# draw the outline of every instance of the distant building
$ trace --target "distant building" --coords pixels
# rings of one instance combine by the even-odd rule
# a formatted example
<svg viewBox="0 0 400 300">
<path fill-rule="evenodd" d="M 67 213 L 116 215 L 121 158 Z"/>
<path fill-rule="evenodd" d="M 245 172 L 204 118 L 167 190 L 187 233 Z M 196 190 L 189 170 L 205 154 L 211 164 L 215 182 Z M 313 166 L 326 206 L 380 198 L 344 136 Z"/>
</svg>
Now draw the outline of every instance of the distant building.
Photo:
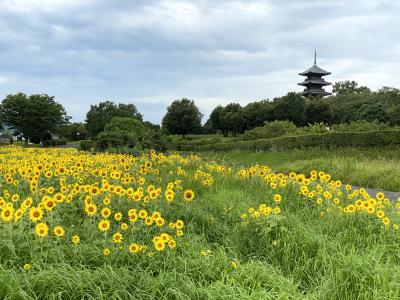
<svg viewBox="0 0 400 300">
<path fill-rule="evenodd" d="M 297 84 L 305 87 L 304 92 L 303 90 L 302 95 L 306 97 L 313 96 L 326 96 L 332 94 L 325 91 L 323 87 L 326 86 L 331 85 L 331 83 L 324 80 L 322 76 L 330 75 L 331 73 L 324 70 L 317 66 L 316 61 L 316 52 L 315 50 L 314 62 L 313 66 L 307 70 L 299 74 L 299 75 L 308 77 L 304 81 Z"/>
</svg>

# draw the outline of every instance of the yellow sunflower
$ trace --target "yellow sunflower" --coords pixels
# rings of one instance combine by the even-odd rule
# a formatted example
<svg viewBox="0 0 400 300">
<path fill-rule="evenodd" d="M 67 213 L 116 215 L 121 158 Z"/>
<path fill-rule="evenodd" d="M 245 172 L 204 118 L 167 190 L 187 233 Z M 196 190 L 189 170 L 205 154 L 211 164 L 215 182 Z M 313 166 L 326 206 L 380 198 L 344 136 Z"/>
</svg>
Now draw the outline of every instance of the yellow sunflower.
<svg viewBox="0 0 400 300">
<path fill-rule="evenodd" d="M 71 239 L 72 243 L 76 245 L 76 244 L 80 243 L 80 239 L 79 235 L 73 235 Z"/>
<path fill-rule="evenodd" d="M 98 224 L 98 229 L 102 232 L 107 232 L 105 231 L 109 230 L 110 226 L 110 221 L 106 219 L 101 220 Z"/>
<path fill-rule="evenodd" d="M 184 193 L 184 200 L 188 202 L 193 201 L 194 197 L 195 197 L 195 193 L 191 190 L 185 190 Z"/>
<path fill-rule="evenodd" d="M 35 232 L 38 237 L 44 237 L 48 235 L 49 228 L 48 228 L 47 224 L 43 223 L 38 223 L 35 228 Z"/>
<path fill-rule="evenodd" d="M 62 226 L 56 226 L 53 230 L 54 235 L 58 236 L 56 237 L 60 237 L 64 236 L 65 232 L 65 231 Z"/>
<path fill-rule="evenodd" d="M 121 233 L 117 232 L 118 233 L 115 233 L 112 237 L 113 242 L 116 243 L 121 243 L 123 239 L 123 235 Z"/>
<path fill-rule="evenodd" d="M 131 243 L 129 246 L 129 251 L 134 254 L 139 252 L 140 250 L 140 245 L 139 245 L 136 243 Z"/>
</svg>

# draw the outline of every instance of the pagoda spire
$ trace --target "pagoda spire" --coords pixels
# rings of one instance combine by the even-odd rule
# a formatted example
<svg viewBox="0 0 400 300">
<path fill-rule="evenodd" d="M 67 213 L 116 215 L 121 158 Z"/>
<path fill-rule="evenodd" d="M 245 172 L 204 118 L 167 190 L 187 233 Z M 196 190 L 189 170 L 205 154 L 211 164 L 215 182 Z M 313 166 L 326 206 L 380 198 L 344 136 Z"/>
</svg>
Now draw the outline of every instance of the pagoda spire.
<svg viewBox="0 0 400 300">
<path fill-rule="evenodd" d="M 302 82 L 298 84 L 305 87 L 305 88 L 301 95 L 308 97 L 311 96 L 326 96 L 332 94 L 326 91 L 322 88 L 325 86 L 331 85 L 331 83 L 324 80 L 322 76 L 330 75 L 331 73 L 324 70 L 317 66 L 316 62 L 317 58 L 317 51 L 315 48 L 314 55 L 314 65 L 307 70 L 299 74 L 299 75 L 308 77 Z"/>
<path fill-rule="evenodd" d="M 314 65 L 316 65 L 317 55 L 317 51 L 315 48 L 314 59 Z"/>
</svg>

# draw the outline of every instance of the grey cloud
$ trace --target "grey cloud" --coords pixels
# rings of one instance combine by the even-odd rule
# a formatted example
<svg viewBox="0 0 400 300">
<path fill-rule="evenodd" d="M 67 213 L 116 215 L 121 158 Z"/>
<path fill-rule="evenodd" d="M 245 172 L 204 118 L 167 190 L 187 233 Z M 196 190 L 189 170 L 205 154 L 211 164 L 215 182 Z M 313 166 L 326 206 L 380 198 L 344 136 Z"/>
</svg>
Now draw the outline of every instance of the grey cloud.
<svg viewBox="0 0 400 300">
<path fill-rule="evenodd" d="M 314 47 L 319 49 L 319 65 L 334 73 L 328 80 L 358 79 L 360 83 L 376 88 L 385 85 L 399 85 L 400 47 L 398 42 L 400 5 L 397 1 L 328 0 L 264 1 L 217 1 L 205 0 L 195 1 L 173 0 L 147 1 L 75 0 L 67 1 L 9 0 L 0 3 L 0 97 L 19 91 L 50 93 L 63 103 L 75 120 L 83 120 L 89 104 L 108 99 L 120 102 L 135 102 L 148 120 L 159 123 L 167 105 L 173 100 L 182 97 L 193 98 L 206 115 L 216 104 L 237 101 L 244 104 L 250 101 L 278 96 L 292 90 L 301 90 L 296 84 L 300 79 L 297 73 L 311 66 Z"/>
</svg>

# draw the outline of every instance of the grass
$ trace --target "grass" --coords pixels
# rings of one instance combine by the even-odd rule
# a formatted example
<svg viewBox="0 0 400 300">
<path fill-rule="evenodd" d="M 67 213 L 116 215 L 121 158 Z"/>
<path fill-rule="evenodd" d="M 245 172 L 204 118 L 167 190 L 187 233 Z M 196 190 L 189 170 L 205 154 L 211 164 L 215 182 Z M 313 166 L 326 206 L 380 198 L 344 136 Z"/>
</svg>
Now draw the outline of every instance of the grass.
<svg viewBox="0 0 400 300">
<path fill-rule="evenodd" d="M 359 186 L 397 192 L 400 192 L 400 147 L 390 146 L 392 147 L 372 148 L 363 149 L 355 148 L 341 148 L 332 150 L 326 149 L 318 149 L 296 150 L 277 152 L 250 152 L 238 151 L 219 153 L 211 153 L 204 154 L 218 161 L 230 164 L 247 166 L 255 164 L 253 163 L 265 164 L 277 171 L 286 172 L 292 171 L 309 174 L 310 171 L 315 169 L 324 171 L 341 180 L 346 183 Z"/>
<path fill-rule="evenodd" d="M 299 195 L 298 188 L 290 183 L 287 187 L 274 190 L 260 178 L 240 178 L 235 175 L 239 165 L 261 163 L 262 153 L 256 153 L 251 157 L 247 154 L 230 153 L 222 159 L 229 160 L 235 172 L 225 175 L 218 171 L 210 171 L 206 165 L 209 161 L 165 165 L 173 170 L 180 165 L 189 175 L 200 169 L 212 174 L 214 181 L 213 186 L 202 186 L 195 178 L 164 175 L 165 183 L 174 178 L 181 178 L 186 186 L 193 187 L 196 193 L 196 199 L 187 206 L 174 202 L 164 214 L 181 217 L 187 225 L 184 236 L 175 250 L 158 253 L 152 257 L 145 255 L 132 256 L 116 247 L 108 258 L 103 257 L 101 244 L 93 241 L 90 221 L 84 221 L 79 233 L 83 242 L 77 246 L 50 237 L 39 244 L 32 233 L 21 227 L 0 223 L 0 299 L 234 299 L 400 299 L 400 287 L 397 283 L 400 278 L 400 237 L 398 232 L 385 227 L 376 219 L 364 214 L 345 214 L 334 211 L 321 215 L 321 207 Z M 240 216 L 251 207 L 257 207 L 262 203 L 270 203 L 274 193 L 282 194 L 282 214 L 262 219 L 250 220 L 245 226 Z M 22 267 L 28 261 L 33 267 L 26 272 Z M 210 250 L 210 255 L 200 255 L 203 250 Z M 237 269 L 232 266 L 233 260 L 237 265 Z M 168 174 L 161 166 L 162 174 Z"/>
</svg>

